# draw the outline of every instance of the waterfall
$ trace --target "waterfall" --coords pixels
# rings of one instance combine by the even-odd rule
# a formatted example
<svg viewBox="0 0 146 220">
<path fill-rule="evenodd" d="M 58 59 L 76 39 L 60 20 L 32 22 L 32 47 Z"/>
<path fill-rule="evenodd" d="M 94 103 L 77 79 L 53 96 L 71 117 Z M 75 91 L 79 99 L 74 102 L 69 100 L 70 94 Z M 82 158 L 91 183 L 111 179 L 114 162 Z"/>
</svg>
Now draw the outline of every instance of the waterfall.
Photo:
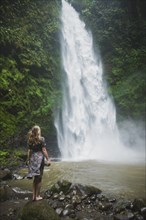
<svg viewBox="0 0 146 220">
<path fill-rule="evenodd" d="M 120 159 L 123 152 L 119 138 L 116 122 L 116 110 L 111 98 L 107 92 L 106 85 L 103 80 L 103 72 L 102 63 L 99 55 L 95 54 L 92 36 L 91 32 L 87 31 L 84 22 L 80 20 L 79 15 L 71 5 L 64 0 L 62 0 L 62 11 L 61 15 L 62 29 L 61 45 L 62 61 L 64 71 L 62 79 L 62 90 L 63 94 L 61 111 L 56 115 L 55 124 L 57 132 L 58 141 L 58 145 L 61 152 L 62 158 L 74 160 L 87 159 L 94 159 L 109 160 Z M 127 151 L 124 155 L 124 158 L 127 154 Z"/>
</svg>

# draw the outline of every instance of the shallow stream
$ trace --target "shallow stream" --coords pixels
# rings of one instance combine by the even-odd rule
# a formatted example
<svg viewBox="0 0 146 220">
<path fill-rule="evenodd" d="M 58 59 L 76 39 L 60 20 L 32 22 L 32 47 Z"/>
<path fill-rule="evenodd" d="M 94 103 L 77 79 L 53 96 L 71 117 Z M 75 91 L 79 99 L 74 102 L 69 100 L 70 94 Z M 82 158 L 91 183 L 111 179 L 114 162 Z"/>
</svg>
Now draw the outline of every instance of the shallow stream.
<svg viewBox="0 0 146 220">
<path fill-rule="evenodd" d="M 46 190 L 58 180 L 65 179 L 72 182 L 84 184 L 88 185 L 92 185 L 101 189 L 103 193 L 117 197 L 121 197 L 130 199 L 137 198 L 146 198 L 146 175 L 145 164 L 125 164 L 111 163 L 92 161 L 83 161 L 81 162 L 52 162 L 52 165 L 49 167 L 45 167 L 43 178 L 42 187 L 42 191 Z M 19 187 L 24 190 L 31 190 L 32 186 L 32 180 L 24 179 L 22 180 L 12 180 L 9 184 L 13 187 Z M 21 173 L 25 174 L 27 171 L 27 169 L 22 169 Z"/>
</svg>

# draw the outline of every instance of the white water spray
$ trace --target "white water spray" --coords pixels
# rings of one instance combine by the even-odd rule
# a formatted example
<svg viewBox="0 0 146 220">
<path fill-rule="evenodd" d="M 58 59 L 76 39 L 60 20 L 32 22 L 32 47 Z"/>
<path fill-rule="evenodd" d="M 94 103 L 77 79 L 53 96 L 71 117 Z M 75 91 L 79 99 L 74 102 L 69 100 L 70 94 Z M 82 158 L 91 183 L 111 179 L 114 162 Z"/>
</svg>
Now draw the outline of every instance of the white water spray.
<svg viewBox="0 0 146 220">
<path fill-rule="evenodd" d="M 61 112 L 56 116 L 55 125 L 57 130 L 58 140 L 58 144 L 62 157 L 65 159 L 77 160 L 84 159 L 113 160 L 124 160 L 129 157 L 129 152 L 124 150 L 124 148 L 119 140 L 118 130 L 116 124 L 116 114 L 114 105 L 106 90 L 102 76 L 103 74 L 101 61 L 99 55 L 95 55 L 93 47 L 92 35 L 86 30 L 84 22 L 80 20 L 79 15 L 71 5 L 64 0 L 62 0 L 62 13 L 61 17 L 62 23 L 62 38 L 61 42 L 62 52 L 62 59 L 64 71 L 63 86 L 62 84 L 63 92 L 63 100 Z"/>
</svg>

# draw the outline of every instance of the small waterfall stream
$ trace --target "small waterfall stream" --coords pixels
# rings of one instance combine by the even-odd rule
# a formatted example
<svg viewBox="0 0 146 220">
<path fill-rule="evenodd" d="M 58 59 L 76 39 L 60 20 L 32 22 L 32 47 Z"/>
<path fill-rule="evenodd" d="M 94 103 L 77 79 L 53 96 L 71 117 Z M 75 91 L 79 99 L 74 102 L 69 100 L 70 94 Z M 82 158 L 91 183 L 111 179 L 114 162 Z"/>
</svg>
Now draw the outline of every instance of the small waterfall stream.
<svg viewBox="0 0 146 220">
<path fill-rule="evenodd" d="M 62 60 L 64 71 L 62 86 L 63 93 L 62 108 L 61 112 L 58 113 L 55 120 L 55 125 L 57 130 L 58 140 L 58 145 L 61 152 L 62 158 L 74 160 L 87 159 L 112 160 L 119 160 L 128 156 L 128 151 L 123 151 L 123 147 L 120 141 L 116 121 L 116 111 L 113 103 L 107 92 L 103 79 L 103 73 L 101 60 L 99 55 L 94 53 L 94 47 L 91 33 L 86 30 L 85 23 L 79 19 L 79 15 L 71 5 L 64 0 L 62 0 L 62 12 L 61 16 L 62 26 L 62 35 L 61 42 Z"/>
</svg>

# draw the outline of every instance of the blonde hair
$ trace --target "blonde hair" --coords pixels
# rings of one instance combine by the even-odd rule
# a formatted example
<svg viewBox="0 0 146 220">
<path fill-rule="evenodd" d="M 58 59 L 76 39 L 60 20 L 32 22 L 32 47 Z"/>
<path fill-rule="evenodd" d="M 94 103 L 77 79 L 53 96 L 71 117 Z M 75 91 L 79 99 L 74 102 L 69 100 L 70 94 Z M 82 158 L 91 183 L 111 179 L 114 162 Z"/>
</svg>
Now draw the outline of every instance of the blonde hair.
<svg viewBox="0 0 146 220">
<path fill-rule="evenodd" d="M 34 125 L 30 131 L 29 130 L 27 137 L 29 145 L 30 144 L 36 144 L 40 143 L 41 137 L 41 130 L 39 126 L 35 125 L 35 127 Z"/>
</svg>

